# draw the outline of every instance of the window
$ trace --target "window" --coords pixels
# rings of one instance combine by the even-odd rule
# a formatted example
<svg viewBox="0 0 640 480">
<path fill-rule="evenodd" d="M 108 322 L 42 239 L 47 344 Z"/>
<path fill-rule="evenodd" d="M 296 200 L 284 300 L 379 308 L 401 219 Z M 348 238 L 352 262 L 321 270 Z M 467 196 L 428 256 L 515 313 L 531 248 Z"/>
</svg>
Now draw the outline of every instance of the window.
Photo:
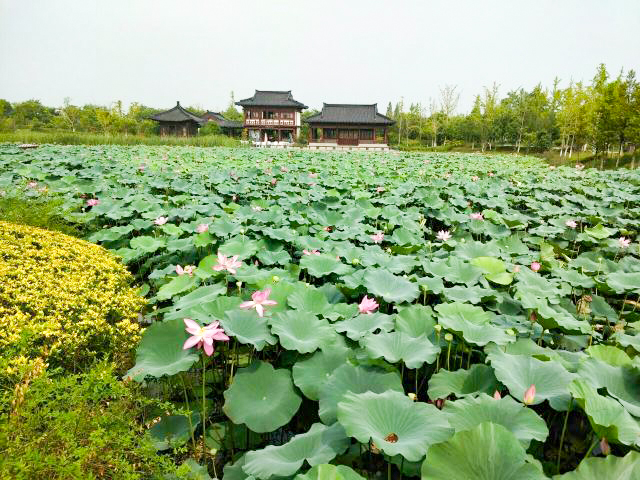
<svg viewBox="0 0 640 480">
<path fill-rule="evenodd" d="M 323 137 L 325 138 L 332 139 L 336 138 L 336 129 L 330 128 L 327 128 L 323 129 Z"/>
<path fill-rule="evenodd" d="M 364 130 L 360 130 L 360 139 L 367 140 L 372 140 L 373 138 L 373 130 L 367 129 L 362 129 Z"/>
</svg>

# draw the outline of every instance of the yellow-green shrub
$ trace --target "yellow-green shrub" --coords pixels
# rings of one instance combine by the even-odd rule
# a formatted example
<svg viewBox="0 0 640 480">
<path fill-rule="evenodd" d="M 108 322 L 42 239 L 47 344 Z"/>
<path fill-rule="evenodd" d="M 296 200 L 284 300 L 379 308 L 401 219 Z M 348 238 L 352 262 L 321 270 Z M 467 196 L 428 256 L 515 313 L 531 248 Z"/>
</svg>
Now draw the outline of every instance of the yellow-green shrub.
<svg viewBox="0 0 640 480">
<path fill-rule="evenodd" d="M 140 329 L 136 319 L 145 302 L 131 286 L 133 278 L 119 262 L 102 247 L 59 233 L 37 228 L 0 222 L 0 379 L 14 376 L 13 383 L 18 381 L 33 359 L 42 358 L 49 366 L 74 371 L 85 367 L 97 358 L 109 358 L 125 366 L 139 338 Z"/>
</svg>

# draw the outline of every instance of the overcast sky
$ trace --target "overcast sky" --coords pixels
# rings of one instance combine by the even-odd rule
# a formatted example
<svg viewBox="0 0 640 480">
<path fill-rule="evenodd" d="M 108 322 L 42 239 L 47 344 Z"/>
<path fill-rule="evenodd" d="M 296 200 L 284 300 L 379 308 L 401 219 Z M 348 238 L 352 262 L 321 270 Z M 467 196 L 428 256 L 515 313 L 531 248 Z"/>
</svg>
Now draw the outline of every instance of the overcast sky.
<svg viewBox="0 0 640 480">
<path fill-rule="evenodd" d="M 498 82 L 501 94 L 519 87 L 530 88 L 540 82 L 549 87 L 557 75 L 565 86 L 570 79 L 590 81 L 599 62 L 616 75 L 621 68 L 640 70 L 640 0 L 445 0 L 441 1 L 365 0 L 223 0 L 0 0 L 0 97 L 13 102 L 35 98 L 50 106 L 60 106 L 66 96 L 75 104 L 111 104 L 114 100 L 137 101 L 153 107 L 172 107 L 176 101 L 212 110 L 226 109 L 232 90 L 238 99 L 250 97 L 255 89 L 292 90 L 295 98 L 314 108 L 326 103 L 377 103 L 383 113 L 389 101 L 421 102 L 426 106 L 445 84 L 457 85 L 461 95 L 458 111 L 467 111 L 482 88 Z"/>
</svg>

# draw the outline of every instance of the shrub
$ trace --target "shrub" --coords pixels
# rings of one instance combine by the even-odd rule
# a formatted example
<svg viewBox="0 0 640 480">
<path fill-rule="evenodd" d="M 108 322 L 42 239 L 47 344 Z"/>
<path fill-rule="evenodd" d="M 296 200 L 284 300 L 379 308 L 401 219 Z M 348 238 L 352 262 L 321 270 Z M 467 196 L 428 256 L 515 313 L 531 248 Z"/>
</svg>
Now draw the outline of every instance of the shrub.
<svg viewBox="0 0 640 480">
<path fill-rule="evenodd" d="M 10 415 L 0 419 L 0 478 L 23 479 L 137 479 L 160 478 L 176 469 L 168 458 L 157 455 L 155 449 L 145 435 L 146 424 L 150 423 L 155 409 L 161 407 L 143 396 L 137 386 L 117 380 L 113 374 L 113 367 L 106 364 L 98 364 L 87 373 L 54 378 L 47 372 L 33 380 L 19 402 L 15 402 Z"/>
<path fill-rule="evenodd" d="M 4 383 L 14 384 L 24 376 L 23 367 L 39 357 L 51 367 L 59 367 L 69 371 L 85 368 L 98 358 L 111 358 L 125 368 L 129 362 L 132 349 L 139 339 L 139 326 L 136 319 L 145 302 L 131 286 L 132 277 L 118 261 L 102 247 L 60 233 L 32 227 L 0 222 L 0 391 L 5 387 Z"/>
<path fill-rule="evenodd" d="M 44 195 L 28 197 L 22 195 L 0 196 L 0 220 L 8 222 L 45 228 L 62 232 L 71 235 L 77 236 L 81 235 L 83 229 L 78 225 L 72 225 L 64 219 L 63 212 L 63 206 L 64 200 L 60 197 L 56 197 L 44 194 Z"/>
</svg>

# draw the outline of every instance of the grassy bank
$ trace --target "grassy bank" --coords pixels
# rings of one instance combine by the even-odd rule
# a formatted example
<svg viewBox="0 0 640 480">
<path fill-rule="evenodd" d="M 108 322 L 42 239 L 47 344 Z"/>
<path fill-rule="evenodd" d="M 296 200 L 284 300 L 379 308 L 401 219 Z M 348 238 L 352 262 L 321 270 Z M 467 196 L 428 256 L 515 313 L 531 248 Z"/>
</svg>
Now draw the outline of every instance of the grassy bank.
<svg viewBox="0 0 640 480">
<path fill-rule="evenodd" d="M 0 132 L 0 142 L 19 143 L 54 144 L 79 145 L 160 145 L 190 146 L 213 147 L 217 146 L 232 147 L 240 146 L 240 140 L 223 135 L 207 135 L 192 137 L 167 137 L 117 134 L 113 135 L 79 132 L 71 132 L 49 131 L 45 132 L 26 130 L 17 130 L 12 132 Z"/>
</svg>

